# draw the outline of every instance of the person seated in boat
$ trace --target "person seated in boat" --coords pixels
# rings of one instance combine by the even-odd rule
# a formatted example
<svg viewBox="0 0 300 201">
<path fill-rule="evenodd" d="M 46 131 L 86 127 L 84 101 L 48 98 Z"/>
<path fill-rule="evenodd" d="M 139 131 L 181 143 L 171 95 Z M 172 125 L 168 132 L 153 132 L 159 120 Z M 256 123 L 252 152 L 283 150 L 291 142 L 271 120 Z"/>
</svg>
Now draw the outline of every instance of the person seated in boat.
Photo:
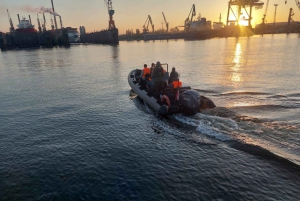
<svg viewBox="0 0 300 201">
<path fill-rule="evenodd" d="M 175 67 L 173 67 L 171 72 L 170 75 L 168 82 L 168 84 L 171 84 L 174 80 L 175 82 L 175 79 L 179 77 L 178 73 L 175 69 Z"/>
<path fill-rule="evenodd" d="M 155 64 L 153 62 L 151 65 L 150 71 L 151 69 L 151 73 L 152 73 L 154 68 L 155 68 Z"/>
<path fill-rule="evenodd" d="M 152 62 L 150 70 L 150 74 L 148 74 L 150 75 L 146 74 L 146 87 L 148 91 L 152 94 L 154 93 L 154 82 L 151 76 L 154 69 L 155 68 L 155 64 L 153 63 Z"/>
<path fill-rule="evenodd" d="M 148 92 L 152 92 L 153 90 L 153 83 L 151 81 L 151 75 L 150 74 L 146 74 L 145 79 L 146 83 L 146 87 L 148 91 Z"/>
<path fill-rule="evenodd" d="M 163 67 L 162 67 L 160 62 L 158 61 L 156 64 L 155 69 L 154 67 L 153 71 L 151 75 L 151 79 L 153 80 L 154 87 L 154 91 L 155 97 L 159 99 L 160 94 L 161 86 L 164 81 L 164 71 Z"/>
<path fill-rule="evenodd" d="M 146 75 L 149 75 L 150 73 L 150 68 L 147 67 L 147 64 L 144 64 L 144 68 L 141 73 L 140 80 L 140 84 L 142 87 L 146 87 Z"/>
<path fill-rule="evenodd" d="M 172 88 L 176 89 L 182 87 L 182 82 L 178 80 L 180 79 L 178 77 L 173 79 L 175 80 L 166 87 L 168 88 Z"/>
</svg>

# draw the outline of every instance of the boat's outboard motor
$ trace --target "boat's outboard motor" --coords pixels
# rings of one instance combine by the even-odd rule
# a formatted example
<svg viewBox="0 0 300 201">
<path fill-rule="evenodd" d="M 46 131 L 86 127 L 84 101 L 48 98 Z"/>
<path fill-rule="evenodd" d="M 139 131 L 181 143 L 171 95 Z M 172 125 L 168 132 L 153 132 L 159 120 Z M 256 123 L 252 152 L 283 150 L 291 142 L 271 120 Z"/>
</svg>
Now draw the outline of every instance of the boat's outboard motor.
<svg viewBox="0 0 300 201">
<path fill-rule="evenodd" d="M 197 113 L 198 113 L 198 109 L 200 105 L 200 95 L 198 91 L 192 90 L 185 90 L 180 96 L 179 101 L 180 103 L 183 107 L 183 113 L 186 115 L 193 115 Z"/>
</svg>

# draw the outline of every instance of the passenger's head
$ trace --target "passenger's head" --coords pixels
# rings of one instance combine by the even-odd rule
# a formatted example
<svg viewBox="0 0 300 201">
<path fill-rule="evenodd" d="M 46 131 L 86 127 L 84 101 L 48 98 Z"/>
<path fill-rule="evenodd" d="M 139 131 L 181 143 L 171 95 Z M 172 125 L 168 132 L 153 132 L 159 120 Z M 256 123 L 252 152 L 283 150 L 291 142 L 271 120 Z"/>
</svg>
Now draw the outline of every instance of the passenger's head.
<svg viewBox="0 0 300 201">
<path fill-rule="evenodd" d="M 157 60 L 156 67 L 161 67 L 161 63 L 158 61 Z"/>
<path fill-rule="evenodd" d="M 154 67 L 156 65 L 153 63 L 152 62 L 151 67 Z"/>
<path fill-rule="evenodd" d="M 174 68 L 173 66 L 172 71 L 175 71 L 175 67 Z"/>
<path fill-rule="evenodd" d="M 148 67 L 147 66 L 147 64 L 144 64 L 144 68 Z"/>
</svg>

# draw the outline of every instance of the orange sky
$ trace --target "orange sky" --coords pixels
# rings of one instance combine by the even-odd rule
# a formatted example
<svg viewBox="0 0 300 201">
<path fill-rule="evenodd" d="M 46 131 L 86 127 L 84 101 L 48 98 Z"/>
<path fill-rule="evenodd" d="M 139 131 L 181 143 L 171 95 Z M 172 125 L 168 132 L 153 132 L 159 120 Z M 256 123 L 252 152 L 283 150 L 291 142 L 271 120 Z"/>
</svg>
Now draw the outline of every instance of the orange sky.
<svg viewBox="0 0 300 201">
<path fill-rule="evenodd" d="M 156 30 L 164 27 L 162 13 L 163 11 L 169 23 L 170 28 L 183 24 L 184 20 L 188 17 L 190 11 L 193 4 L 196 6 L 196 13 L 214 22 L 219 21 L 219 15 L 222 14 L 222 21 L 226 23 L 228 4 L 228 0 L 214 0 L 216 1 L 200 0 L 197 1 L 193 0 L 150 0 L 146 1 L 136 0 L 112 0 L 115 13 L 114 17 L 115 23 L 121 35 L 128 29 L 142 29 L 148 15 L 151 15 Z M 104 29 L 108 27 L 108 18 L 107 9 L 103 0 L 66 0 L 62 1 L 54 0 L 55 9 L 62 17 L 64 26 L 78 27 L 84 25 L 88 32 Z M 34 9 L 43 6 L 47 8 L 51 7 L 51 0 L 0 0 L 0 31 L 9 32 L 9 24 L 6 9 L 9 9 L 15 28 L 18 23 L 17 14 L 27 17 L 30 13 L 34 25 L 37 27 L 36 12 Z M 285 6 L 285 0 L 270 0 L 267 16 L 267 22 L 273 22 L 274 18 L 274 3 L 280 4 L 278 5 L 276 22 L 287 21 L 289 9 L 292 7 L 295 13 L 294 18 L 295 21 L 300 21 L 300 12 L 297 7 L 294 0 L 288 0 Z M 253 9 L 253 25 L 261 23 L 261 21 L 265 8 L 258 10 Z M 47 27 L 50 28 L 50 15 L 46 14 L 48 22 Z"/>
</svg>

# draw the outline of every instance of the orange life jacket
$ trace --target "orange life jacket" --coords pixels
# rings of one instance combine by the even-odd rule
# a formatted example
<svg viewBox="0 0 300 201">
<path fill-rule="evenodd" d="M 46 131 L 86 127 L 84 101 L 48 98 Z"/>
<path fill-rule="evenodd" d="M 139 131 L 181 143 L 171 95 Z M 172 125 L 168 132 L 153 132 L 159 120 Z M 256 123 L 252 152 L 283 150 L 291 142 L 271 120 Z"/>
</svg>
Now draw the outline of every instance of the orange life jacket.
<svg viewBox="0 0 300 201">
<path fill-rule="evenodd" d="M 174 81 L 173 84 L 173 88 L 178 88 L 182 87 L 182 82 L 178 81 Z"/>
<path fill-rule="evenodd" d="M 150 68 L 146 67 L 148 68 L 144 68 L 143 70 L 143 74 L 142 77 L 145 78 L 146 74 L 150 74 Z"/>
</svg>

